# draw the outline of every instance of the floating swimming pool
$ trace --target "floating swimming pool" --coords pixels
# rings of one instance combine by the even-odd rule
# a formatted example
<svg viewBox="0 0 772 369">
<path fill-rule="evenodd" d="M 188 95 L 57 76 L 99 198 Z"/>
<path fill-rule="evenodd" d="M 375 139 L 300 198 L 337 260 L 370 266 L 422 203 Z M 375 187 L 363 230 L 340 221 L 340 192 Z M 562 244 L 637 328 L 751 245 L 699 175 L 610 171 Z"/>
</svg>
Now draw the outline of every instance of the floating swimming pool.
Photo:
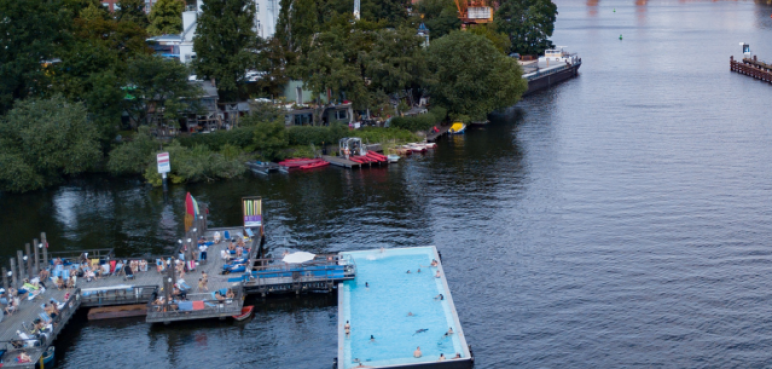
<svg viewBox="0 0 772 369">
<path fill-rule="evenodd" d="M 456 368 L 471 367 L 471 358 L 441 266 L 430 267 L 432 260 L 439 260 L 435 246 L 363 251 L 340 253 L 352 257 L 357 265 L 356 279 L 342 283 L 339 289 L 338 368 L 343 369 L 362 367 L 380 368 L 438 366 L 441 353 L 447 358 L 441 364 Z M 348 320 L 351 326 L 351 333 L 346 336 L 344 326 Z M 413 355 L 418 346 L 423 355 L 414 359 Z M 446 335 L 451 327 L 453 334 Z M 442 293 L 443 299 L 435 299 Z M 440 278 L 434 277 L 439 270 Z M 461 355 L 459 359 L 452 359 L 457 355 Z"/>
</svg>

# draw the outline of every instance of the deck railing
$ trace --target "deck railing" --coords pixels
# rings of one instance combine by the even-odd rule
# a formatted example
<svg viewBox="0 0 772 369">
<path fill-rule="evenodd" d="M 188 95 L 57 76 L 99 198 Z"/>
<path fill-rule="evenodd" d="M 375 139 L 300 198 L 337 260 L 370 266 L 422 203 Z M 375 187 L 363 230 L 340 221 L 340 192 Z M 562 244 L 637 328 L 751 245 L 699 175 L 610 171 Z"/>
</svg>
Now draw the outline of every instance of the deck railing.
<svg viewBox="0 0 772 369">
<path fill-rule="evenodd" d="M 68 251 L 61 251 L 49 252 L 47 253 L 49 261 L 52 261 L 57 258 L 61 258 L 63 260 L 68 260 L 78 262 L 84 257 L 89 260 L 94 259 L 114 259 L 114 248 L 101 248 L 99 249 L 91 249 Z"/>
<path fill-rule="evenodd" d="M 354 261 L 350 256 L 344 255 L 317 255 L 316 259 L 302 264 L 288 264 L 284 263 L 279 260 L 269 259 L 258 259 L 253 263 L 252 272 L 246 286 L 251 287 L 260 287 L 278 284 L 271 278 L 286 278 L 288 283 L 301 285 L 308 283 L 323 283 L 348 278 L 353 278 L 356 273 L 356 265 Z"/>
<path fill-rule="evenodd" d="M 221 301 L 213 298 L 211 293 L 205 293 L 187 294 L 185 302 L 203 302 L 204 308 L 197 310 L 180 310 L 179 307 L 180 300 L 168 301 L 163 304 L 156 304 L 154 300 L 148 303 L 147 321 L 158 321 L 173 320 L 179 317 L 184 317 L 188 319 L 199 317 L 203 318 L 208 317 L 234 315 L 239 315 L 241 312 L 241 306 L 245 295 L 241 289 L 234 289 L 235 297 Z"/>
<path fill-rule="evenodd" d="M 142 286 L 118 287 L 111 287 L 86 289 L 81 292 L 81 304 L 88 306 L 107 306 L 116 305 L 139 304 L 143 304 L 153 300 L 158 295 L 158 286 L 154 285 L 144 285 Z"/>
</svg>

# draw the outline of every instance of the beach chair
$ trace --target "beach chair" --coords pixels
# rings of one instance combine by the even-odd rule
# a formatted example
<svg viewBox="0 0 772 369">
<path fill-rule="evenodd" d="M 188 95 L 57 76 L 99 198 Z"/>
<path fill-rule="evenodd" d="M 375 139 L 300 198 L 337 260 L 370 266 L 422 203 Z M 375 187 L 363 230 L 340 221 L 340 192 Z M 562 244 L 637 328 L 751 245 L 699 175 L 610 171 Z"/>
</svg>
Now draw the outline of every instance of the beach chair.
<svg viewBox="0 0 772 369">
<path fill-rule="evenodd" d="M 227 231 L 224 231 L 224 239 L 228 241 L 230 241 L 231 238 L 230 235 L 229 231 L 225 230 Z"/>
</svg>

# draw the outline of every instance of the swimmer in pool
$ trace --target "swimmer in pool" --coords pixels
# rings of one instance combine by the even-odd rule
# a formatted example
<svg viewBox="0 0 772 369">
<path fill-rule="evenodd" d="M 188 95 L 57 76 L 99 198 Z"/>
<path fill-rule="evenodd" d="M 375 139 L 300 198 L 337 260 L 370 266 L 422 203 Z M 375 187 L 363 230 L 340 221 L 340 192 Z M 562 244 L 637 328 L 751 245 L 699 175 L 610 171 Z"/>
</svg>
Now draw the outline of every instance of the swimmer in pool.
<svg viewBox="0 0 772 369">
<path fill-rule="evenodd" d="M 350 326 L 349 321 L 346 321 L 346 323 L 344 327 L 345 334 L 348 336 L 349 334 L 350 336 Z"/>
<path fill-rule="evenodd" d="M 431 264 L 429 264 L 433 267 L 435 267 L 439 264 L 438 263 L 437 261 L 433 259 L 431 262 Z"/>
<path fill-rule="evenodd" d="M 452 327 L 450 327 L 448 331 L 447 330 L 446 335 L 449 335 L 447 336 L 454 334 Z"/>
<path fill-rule="evenodd" d="M 441 276 L 440 271 L 438 270 L 435 275 L 435 278 L 440 278 Z"/>
<path fill-rule="evenodd" d="M 438 361 L 444 361 L 446 359 L 443 353 L 441 353 L 439 358 Z"/>
<path fill-rule="evenodd" d="M 441 294 L 438 295 L 433 298 L 436 300 L 444 300 L 444 296 Z"/>
<path fill-rule="evenodd" d="M 409 270 L 407 270 L 406 274 L 410 274 L 412 272 Z"/>
<path fill-rule="evenodd" d="M 420 358 L 422 355 L 420 348 L 420 346 L 414 351 L 413 356 L 416 358 Z"/>
<path fill-rule="evenodd" d="M 375 340 L 374 336 L 372 334 L 370 337 L 370 342 L 374 342 Z"/>
<path fill-rule="evenodd" d="M 456 353 L 456 354 L 453 358 L 453 359 L 457 359 L 461 358 L 461 357 L 460 353 Z"/>
<path fill-rule="evenodd" d="M 367 281 L 365 285 L 366 289 L 370 290 L 369 289 L 369 284 Z"/>
<path fill-rule="evenodd" d="M 411 317 L 415 315 L 411 312 L 408 312 L 407 315 L 407 317 Z"/>
<path fill-rule="evenodd" d="M 421 273 L 421 269 L 419 267 L 417 270 L 417 273 Z"/>
</svg>

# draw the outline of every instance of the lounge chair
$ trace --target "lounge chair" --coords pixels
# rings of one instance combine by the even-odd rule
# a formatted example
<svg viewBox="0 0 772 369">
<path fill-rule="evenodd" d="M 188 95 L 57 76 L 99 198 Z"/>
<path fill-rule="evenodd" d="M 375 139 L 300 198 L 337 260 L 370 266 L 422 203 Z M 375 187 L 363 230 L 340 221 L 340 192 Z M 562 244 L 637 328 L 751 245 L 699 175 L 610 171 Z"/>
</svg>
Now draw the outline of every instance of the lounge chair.
<svg viewBox="0 0 772 369">
<path fill-rule="evenodd" d="M 230 241 L 231 238 L 230 235 L 229 231 L 225 231 L 224 234 L 224 240 L 229 241 Z"/>
</svg>

